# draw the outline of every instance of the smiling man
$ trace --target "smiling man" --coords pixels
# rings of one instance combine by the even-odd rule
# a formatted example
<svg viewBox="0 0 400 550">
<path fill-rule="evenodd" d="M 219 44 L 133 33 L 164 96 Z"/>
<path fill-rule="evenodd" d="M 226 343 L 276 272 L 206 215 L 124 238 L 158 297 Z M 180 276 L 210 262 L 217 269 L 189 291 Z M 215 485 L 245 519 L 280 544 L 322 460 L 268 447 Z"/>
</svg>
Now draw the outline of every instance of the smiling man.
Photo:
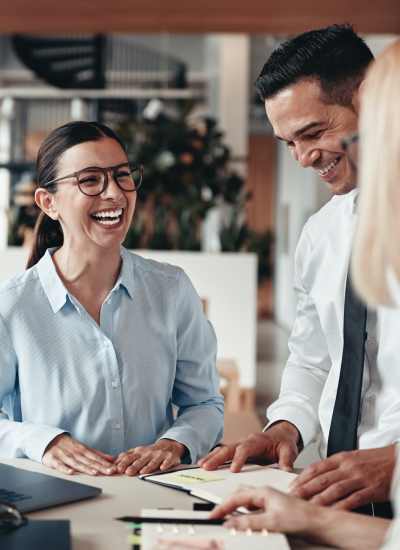
<svg viewBox="0 0 400 550">
<path fill-rule="evenodd" d="M 248 458 L 278 461 L 281 468 L 290 469 L 302 448 L 318 438 L 322 460 L 306 469 L 298 478 L 292 489 L 294 494 L 320 504 L 352 509 L 365 505 L 364 512 L 390 517 L 391 511 L 387 503 L 394 464 L 395 444 L 400 438 L 400 388 L 384 386 L 380 369 L 397 368 L 395 359 L 392 365 L 383 365 L 377 360 L 379 351 L 391 350 L 383 330 L 378 338 L 375 313 L 365 309 L 353 292 L 348 273 L 356 211 L 356 178 L 351 161 L 342 148 L 342 141 L 357 130 L 359 96 L 365 72 L 373 57 L 365 42 L 348 26 L 335 26 L 305 33 L 285 43 L 275 50 L 264 66 L 256 84 L 277 139 L 285 143 L 296 161 L 303 167 L 314 169 L 335 195 L 323 208 L 307 221 L 298 244 L 295 260 L 295 287 L 298 299 L 297 314 L 289 343 L 290 355 L 283 375 L 280 396 L 267 410 L 268 423 L 263 433 L 254 434 L 235 445 L 218 447 L 199 462 L 205 469 L 214 469 L 227 460 L 232 460 L 231 470 L 238 472 Z"/>
<path fill-rule="evenodd" d="M 357 126 L 357 105 L 358 93 L 351 97 L 347 106 L 326 103 L 322 95 L 321 86 L 315 79 L 304 79 L 285 88 L 265 101 L 267 115 L 273 127 L 276 138 L 284 142 L 297 162 L 304 168 L 310 167 L 316 170 L 321 179 L 327 183 L 334 194 L 346 194 L 355 187 L 354 174 L 347 157 L 344 153 L 340 141 L 356 130 Z"/>
</svg>

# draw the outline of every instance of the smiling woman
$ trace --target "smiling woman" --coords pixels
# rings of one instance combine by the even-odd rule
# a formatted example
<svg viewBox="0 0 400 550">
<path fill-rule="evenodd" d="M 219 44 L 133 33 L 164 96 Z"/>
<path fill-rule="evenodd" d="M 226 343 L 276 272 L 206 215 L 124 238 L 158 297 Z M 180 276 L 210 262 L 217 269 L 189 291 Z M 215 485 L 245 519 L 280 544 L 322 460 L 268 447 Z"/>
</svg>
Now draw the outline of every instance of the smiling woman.
<svg viewBox="0 0 400 550">
<path fill-rule="evenodd" d="M 213 329 L 204 316 L 200 300 L 186 274 L 179 268 L 138 257 L 121 247 L 134 215 L 137 191 L 141 185 L 143 169 L 129 163 L 123 143 L 111 129 L 98 123 L 73 122 L 54 130 L 41 145 L 37 161 L 38 185 L 34 198 L 42 211 L 35 232 L 35 242 L 26 272 L 0 286 L 0 340 L 3 351 L 0 360 L 0 401 L 3 413 L 0 419 L 0 454 L 4 456 L 26 456 L 66 473 L 82 472 L 93 475 L 123 473 L 134 475 L 168 468 L 182 461 L 195 461 L 217 443 L 222 434 L 223 408 L 215 367 L 216 341 Z M 178 418 L 174 419 L 172 405 L 178 407 Z"/>
<path fill-rule="evenodd" d="M 47 230 L 52 226 L 60 238 L 54 245 L 64 242 L 69 247 L 66 241 L 75 243 L 81 232 L 79 228 L 88 236 L 94 230 L 95 224 L 88 225 L 88 218 L 80 216 L 82 209 L 87 211 L 90 221 L 96 221 L 101 225 L 120 230 L 112 233 L 117 240 L 121 235 L 125 236 L 132 220 L 136 201 L 136 192 L 141 183 L 143 170 L 129 164 L 123 143 L 109 127 L 95 123 L 76 122 L 65 125 L 54 131 L 43 144 L 39 151 L 37 161 L 38 183 L 35 199 L 42 211 L 36 230 L 37 240 L 27 267 L 30 267 L 39 260 L 48 247 L 47 238 L 54 239 L 53 234 Z M 117 223 L 112 219 L 115 215 L 104 215 L 117 210 L 122 210 Z M 69 221 L 72 214 L 76 219 Z"/>
</svg>

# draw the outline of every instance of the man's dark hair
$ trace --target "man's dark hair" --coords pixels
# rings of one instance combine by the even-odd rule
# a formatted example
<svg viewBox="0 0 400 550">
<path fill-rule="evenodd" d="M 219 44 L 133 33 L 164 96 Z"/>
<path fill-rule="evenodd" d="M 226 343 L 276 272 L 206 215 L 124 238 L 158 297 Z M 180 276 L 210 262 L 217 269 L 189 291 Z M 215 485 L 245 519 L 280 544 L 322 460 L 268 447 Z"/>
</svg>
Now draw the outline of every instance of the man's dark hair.
<svg viewBox="0 0 400 550">
<path fill-rule="evenodd" d="M 358 87 L 362 80 L 367 67 L 373 58 L 372 53 L 362 38 L 358 36 L 350 25 L 334 25 L 321 29 L 313 30 L 297 36 L 281 44 L 271 55 L 265 64 L 255 84 L 258 92 L 263 101 L 273 96 L 284 88 L 297 82 L 302 79 L 319 79 L 325 102 L 347 106 L 351 104 L 354 92 Z"/>
</svg>

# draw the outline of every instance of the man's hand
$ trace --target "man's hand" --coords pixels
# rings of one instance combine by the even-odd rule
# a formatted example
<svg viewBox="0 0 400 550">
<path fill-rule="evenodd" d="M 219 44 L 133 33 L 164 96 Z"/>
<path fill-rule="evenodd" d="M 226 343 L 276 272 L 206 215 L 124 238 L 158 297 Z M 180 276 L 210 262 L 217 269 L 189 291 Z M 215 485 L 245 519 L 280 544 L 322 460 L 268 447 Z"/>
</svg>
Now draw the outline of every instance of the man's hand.
<svg viewBox="0 0 400 550">
<path fill-rule="evenodd" d="M 130 476 L 134 476 L 140 474 L 149 474 L 157 470 L 166 470 L 181 463 L 181 459 L 186 450 L 185 446 L 177 441 L 166 439 L 162 439 L 154 444 L 146 446 L 141 446 L 130 449 L 127 451 L 119 454 L 115 462 L 117 467 L 118 473 L 124 473 Z"/>
<path fill-rule="evenodd" d="M 117 472 L 116 468 L 113 463 L 114 459 L 112 456 L 87 446 L 74 439 L 69 435 L 64 433 L 59 435 L 50 442 L 45 451 L 42 458 L 42 463 L 47 466 L 66 474 L 82 473 L 90 475 L 111 475 Z"/>
<path fill-rule="evenodd" d="M 279 463 L 280 468 L 284 470 L 290 471 L 298 455 L 298 444 L 300 437 L 298 430 L 294 425 L 286 421 L 282 421 L 272 425 L 267 431 L 262 433 L 252 434 L 245 439 L 236 444 L 228 445 L 223 445 L 215 449 L 199 461 L 199 465 L 206 470 L 214 470 L 226 462 L 232 460 L 232 463 L 230 468 L 232 472 L 239 472 L 249 458 L 262 461 L 268 460 Z"/>
<path fill-rule="evenodd" d="M 310 466 L 303 471 L 292 484 L 291 493 L 319 505 L 333 505 L 337 508 L 350 510 L 371 502 L 381 502 L 389 500 L 390 488 L 395 462 L 395 445 L 382 448 L 351 451 L 338 453 L 328 458 Z"/>
</svg>

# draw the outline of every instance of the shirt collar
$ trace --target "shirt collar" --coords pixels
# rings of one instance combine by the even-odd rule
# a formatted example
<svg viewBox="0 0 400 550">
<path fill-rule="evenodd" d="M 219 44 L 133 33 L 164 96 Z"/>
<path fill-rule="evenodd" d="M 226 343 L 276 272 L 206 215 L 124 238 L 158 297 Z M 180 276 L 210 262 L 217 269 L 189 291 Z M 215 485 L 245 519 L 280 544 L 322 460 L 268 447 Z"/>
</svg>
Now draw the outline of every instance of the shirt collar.
<svg viewBox="0 0 400 550">
<path fill-rule="evenodd" d="M 45 254 L 37 264 L 37 268 L 40 281 L 54 313 L 57 313 L 65 304 L 69 295 L 57 272 L 51 255 L 55 252 L 56 248 L 52 248 L 47 250 Z M 120 286 L 124 287 L 131 299 L 133 297 L 134 287 L 133 265 L 132 254 L 121 246 L 121 252 L 122 264 L 120 274 L 116 283 L 112 291 L 118 290 Z"/>
<path fill-rule="evenodd" d="M 357 188 L 352 191 L 351 190 L 352 197 L 351 195 L 352 205 L 352 210 L 353 214 L 357 214 L 358 210 L 358 202 L 359 192 Z"/>
<path fill-rule="evenodd" d="M 400 307 L 400 281 L 396 275 L 394 269 L 390 267 L 386 270 L 387 284 L 388 288 L 390 297 L 394 306 L 396 307 Z"/>
<path fill-rule="evenodd" d="M 120 275 L 114 288 L 117 289 L 121 285 L 124 287 L 128 294 L 131 299 L 133 298 L 134 288 L 134 267 L 133 256 L 128 250 L 121 246 L 121 255 L 122 263 Z"/>
<path fill-rule="evenodd" d="M 55 252 L 56 248 L 52 248 L 47 250 L 43 257 L 40 260 L 37 265 L 37 269 L 40 281 L 54 313 L 57 313 L 65 304 L 67 299 L 68 293 L 57 272 L 51 255 Z"/>
</svg>

